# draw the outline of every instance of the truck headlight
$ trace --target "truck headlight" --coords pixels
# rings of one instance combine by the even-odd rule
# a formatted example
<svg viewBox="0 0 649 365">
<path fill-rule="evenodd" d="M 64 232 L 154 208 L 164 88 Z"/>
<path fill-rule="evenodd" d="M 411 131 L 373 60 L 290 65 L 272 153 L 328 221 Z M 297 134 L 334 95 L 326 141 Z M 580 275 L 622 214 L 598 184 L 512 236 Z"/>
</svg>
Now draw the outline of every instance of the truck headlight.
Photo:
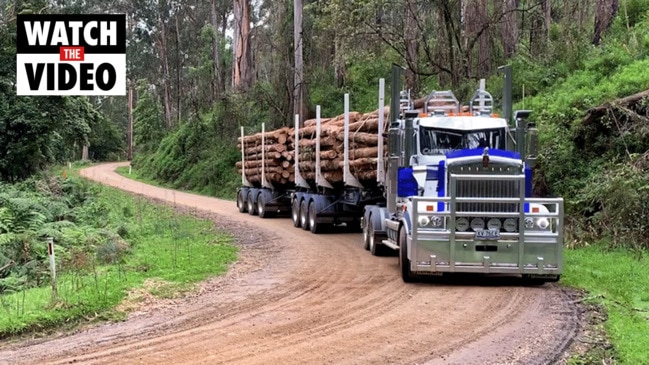
<svg viewBox="0 0 649 365">
<path fill-rule="evenodd" d="M 456 229 L 459 231 L 463 232 L 468 230 L 469 226 L 469 222 L 467 218 L 461 217 L 463 218 L 460 218 L 456 219 Z"/>
<path fill-rule="evenodd" d="M 420 216 L 418 219 L 419 226 L 421 227 L 425 227 L 430 223 L 430 219 L 426 216 Z"/>
<path fill-rule="evenodd" d="M 536 220 L 536 226 L 542 230 L 543 230 L 547 229 L 549 226 L 549 222 L 547 218 L 540 218 Z"/>
<path fill-rule="evenodd" d="M 489 229 L 500 230 L 502 225 L 500 220 L 496 218 L 491 218 L 487 223 L 487 228 Z"/>
<path fill-rule="evenodd" d="M 517 230 L 518 226 L 516 219 L 512 218 L 507 218 L 509 219 L 505 219 L 503 226 L 504 229 L 508 232 L 514 232 Z"/>
<path fill-rule="evenodd" d="M 438 228 L 442 227 L 443 221 L 441 217 L 437 216 L 433 216 L 431 219 L 432 226 L 436 228 Z"/>
<path fill-rule="evenodd" d="M 471 227 L 474 231 L 479 230 L 483 230 L 485 227 L 485 223 L 483 219 L 481 218 L 473 218 L 471 222 Z"/>
<path fill-rule="evenodd" d="M 528 229 L 533 229 L 535 224 L 534 220 L 533 219 L 528 217 L 529 218 L 525 218 L 524 224 L 525 222 L 525 228 Z"/>
</svg>

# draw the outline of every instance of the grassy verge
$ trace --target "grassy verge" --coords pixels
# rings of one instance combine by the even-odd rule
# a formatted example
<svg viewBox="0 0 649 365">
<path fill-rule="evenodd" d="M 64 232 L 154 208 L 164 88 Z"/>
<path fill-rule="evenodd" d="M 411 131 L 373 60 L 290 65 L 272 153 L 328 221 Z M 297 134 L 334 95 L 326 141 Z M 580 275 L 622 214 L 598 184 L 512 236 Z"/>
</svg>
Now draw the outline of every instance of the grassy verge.
<svg viewBox="0 0 649 365">
<path fill-rule="evenodd" d="M 4 278 L 0 299 L 0 338 L 35 330 L 53 328 L 87 319 L 117 319 L 125 317 L 120 305 L 131 292 L 144 290 L 155 296 L 167 298 L 176 296 L 192 288 L 193 284 L 214 275 L 222 274 L 236 258 L 236 249 L 232 244 L 232 237 L 215 231 L 212 222 L 179 214 L 168 207 L 156 205 L 113 188 L 92 184 L 93 197 L 83 207 L 83 212 L 76 215 L 79 222 L 84 215 L 96 220 L 93 224 L 76 225 L 62 228 L 55 240 L 55 249 L 57 260 L 57 282 L 58 296 L 54 299 L 46 276 L 37 276 L 41 282 L 28 284 L 17 282 L 28 276 L 15 275 L 16 283 L 9 281 L 13 276 Z M 39 254 L 33 259 L 35 268 L 47 272 L 47 255 Z M 37 240 L 31 242 L 31 246 L 42 245 Z M 40 252 L 41 246 L 31 248 Z M 21 285 L 27 289 L 18 290 Z"/>
<path fill-rule="evenodd" d="M 565 285 L 583 289 L 588 292 L 586 301 L 603 306 L 608 318 L 604 324 L 605 330 L 614 348 L 616 357 L 621 364 L 649 364 L 649 259 L 646 255 L 639 256 L 624 250 L 613 251 L 603 249 L 603 245 L 565 250 L 565 272 L 561 282 Z M 590 361 L 585 362 L 575 359 L 574 364 L 595 363 Z"/>
<path fill-rule="evenodd" d="M 151 185 L 170 189 L 174 189 L 193 193 L 194 194 L 206 196 L 215 196 L 212 194 L 210 194 L 204 191 L 193 189 L 178 189 L 171 185 L 173 184 L 166 184 L 162 182 L 149 178 L 140 173 L 135 169 L 131 169 L 130 174 L 129 173 L 129 166 L 120 166 L 122 167 L 117 167 L 115 171 L 120 175 L 125 177 L 131 179 Z M 218 197 L 222 199 L 227 199 L 222 197 Z"/>
</svg>

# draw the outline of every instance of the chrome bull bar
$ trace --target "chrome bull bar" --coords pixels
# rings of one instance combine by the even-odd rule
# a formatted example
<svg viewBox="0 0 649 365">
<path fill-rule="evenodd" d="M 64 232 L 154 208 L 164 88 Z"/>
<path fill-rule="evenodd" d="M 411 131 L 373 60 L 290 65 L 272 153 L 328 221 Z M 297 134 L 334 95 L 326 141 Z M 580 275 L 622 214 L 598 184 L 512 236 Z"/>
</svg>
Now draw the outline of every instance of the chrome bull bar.
<svg viewBox="0 0 649 365">
<path fill-rule="evenodd" d="M 490 273 L 512 273 L 546 275 L 561 275 L 563 263 L 563 219 L 564 213 L 563 198 L 525 198 L 525 175 L 492 175 L 450 174 L 449 183 L 449 197 L 412 197 L 412 229 L 409 237 L 411 269 L 415 272 L 467 272 Z M 514 181 L 519 183 L 519 197 L 457 197 L 457 182 L 463 180 Z M 518 232 L 506 232 L 501 229 L 498 239 L 476 239 L 476 232 L 470 228 L 463 232 L 456 231 L 457 218 L 477 218 L 475 217 L 505 219 L 510 218 L 517 219 Z M 472 207 L 498 206 L 494 203 L 507 203 L 517 206 L 516 211 L 457 211 L 458 203 L 472 203 L 460 205 L 464 208 Z M 419 227 L 419 218 L 424 215 L 429 218 L 433 216 L 440 217 L 443 223 L 440 228 Z M 544 230 L 537 228 L 527 229 L 524 221 L 529 218 L 535 222 L 544 217 L 550 225 Z M 547 208 L 548 212 L 534 211 L 528 207 L 539 203 Z"/>
</svg>

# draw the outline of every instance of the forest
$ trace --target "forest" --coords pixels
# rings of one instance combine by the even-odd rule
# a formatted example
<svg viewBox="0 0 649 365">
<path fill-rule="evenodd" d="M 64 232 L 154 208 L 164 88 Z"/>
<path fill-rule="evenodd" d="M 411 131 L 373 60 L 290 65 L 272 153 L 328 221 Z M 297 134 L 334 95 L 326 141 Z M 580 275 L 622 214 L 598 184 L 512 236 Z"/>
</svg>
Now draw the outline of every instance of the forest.
<svg viewBox="0 0 649 365">
<path fill-rule="evenodd" d="M 404 67 L 404 86 L 415 98 L 437 89 L 452 89 L 461 100 L 471 94 L 480 79 L 487 78 L 487 87 L 498 100 L 504 82 L 498 67 L 509 63 L 514 70 L 514 106 L 533 110 L 532 118 L 541 128 L 540 166 L 535 175 L 536 193 L 565 197 L 571 215 L 569 229 L 576 241 L 610 236 L 616 244 L 646 247 L 647 202 L 640 197 L 647 183 L 647 115 L 645 90 L 649 88 L 646 62 L 649 38 L 647 28 L 648 0 L 582 0 L 569 2 L 546 0 L 443 0 L 437 1 L 395 0 L 259 1 L 242 0 L 224 1 L 117 0 L 113 2 L 69 0 L 4 1 L 0 9 L 0 89 L 0 145 L 0 180 L 17 182 L 45 169 L 48 165 L 87 158 L 97 161 L 131 159 L 141 174 L 175 186 L 231 199 L 238 181 L 235 166 L 238 156 L 236 138 L 242 125 L 249 132 L 258 131 L 263 121 L 268 129 L 289 125 L 297 112 L 303 120 L 312 118 L 317 104 L 326 118 L 341 114 L 343 93 L 350 93 L 353 111 L 368 112 L 376 109 L 378 78 L 388 78 L 392 63 Z M 127 15 L 127 97 L 17 97 L 13 91 L 15 75 L 15 17 L 22 13 L 122 13 Z"/>
<path fill-rule="evenodd" d="M 617 244 L 647 247 L 646 237 L 648 202 L 640 198 L 647 182 L 647 114 L 645 90 L 649 89 L 649 74 L 647 70 L 649 0 L 589 0 L 567 1 L 539 0 L 451 0 L 429 1 L 408 0 L 226 1 L 121 0 L 110 2 L 94 0 L 2 1 L 0 20 L 0 89 L 0 145 L 0 179 L 9 182 L 21 181 L 51 164 L 87 158 L 95 161 L 130 159 L 141 174 L 175 186 L 231 199 L 238 183 L 236 138 L 242 125 L 248 133 L 259 131 L 263 121 L 269 129 L 291 124 L 295 113 L 305 120 L 313 117 L 318 104 L 326 118 L 341 114 L 343 93 L 350 93 L 352 109 L 362 113 L 376 110 L 378 78 L 388 78 L 392 63 L 404 67 L 403 85 L 416 98 L 437 89 L 452 89 L 461 101 L 473 92 L 481 78 L 487 79 L 487 89 L 500 100 L 503 82 L 499 67 L 508 63 L 513 68 L 515 108 L 533 109 L 532 118 L 541 129 L 540 165 L 535 176 L 535 193 L 565 197 L 570 214 L 569 229 L 575 242 L 608 236 Z M 127 96 L 114 97 L 17 97 L 12 90 L 15 77 L 15 17 L 22 13 L 119 13 L 127 15 Z"/>
</svg>

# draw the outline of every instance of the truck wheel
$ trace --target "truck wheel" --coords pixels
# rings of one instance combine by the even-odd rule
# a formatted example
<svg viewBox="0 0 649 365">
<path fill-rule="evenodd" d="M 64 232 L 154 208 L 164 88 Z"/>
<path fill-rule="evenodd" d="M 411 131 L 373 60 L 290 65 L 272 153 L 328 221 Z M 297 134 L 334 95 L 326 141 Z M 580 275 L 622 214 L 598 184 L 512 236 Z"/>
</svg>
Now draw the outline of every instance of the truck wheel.
<svg viewBox="0 0 649 365">
<path fill-rule="evenodd" d="M 257 202 L 257 211 L 260 218 L 267 218 L 271 216 L 270 212 L 267 211 L 266 206 L 265 208 L 266 203 L 263 192 L 259 194 Z"/>
<path fill-rule="evenodd" d="M 294 227 L 300 228 L 299 227 L 301 226 L 300 221 L 300 201 L 296 198 L 297 199 L 293 199 L 291 210 L 292 210 L 291 215 Z"/>
<path fill-rule="evenodd" d="M 325 231 L 327 224 L 319 223 L 317 222 L 316 218 L 316 214 L 315 201 L 313 201 L 309 204 L 308 215 L 310 231 L 315 234 L 321 233 Z"/>
<path fill-rule="evenodd" d="M 306 199 L 305 199 L 301 201 L 300 206 L 300 224 L 303 230 L 308 230 L 310 229 L 309 225 L 308 216 L 308 204 Z"/>
<path fill-rule="evenodd" d="M 404 229 L 399 229 L 399 264 L 401 271 L 402 276 L 402 280 L 407 283 L 414 282 L 417 276 L 411 271 L 410 264 L 410 260 L 408 259 L 407 242 L 405 231 Z"/>
<path fill-rule="evenodd" d="M 245 213 L 247 210 L 247 203 L 242 190 L 240 190 L 237 195 L 237 207 L 240 213 Z"/>
<path fill-rule="evenodd" d="M 372 255 L 377 256 L 381 256 L 385 255 L 386 248 L 383 244 L 376 241 L 374 229 L 374 225 L 370 219 L 367 223 L 368 229 L 368 243 L 369 249 Z"/>
<path fill-rule="evenodd" d="M 362 224 L 362 233 L 363 247 L 366 251 L 370 249 L 369 232 L 369 221 L 371 220 L 371 216 L 369 220 L 364 217 L 363 216 L 361 226 Z"/>
<path fill-rule="evenodd" d="M 251 191 L 248 195 L 247 204 L 247 210 L 250 215 L 256 215 L 257 213 L 256 197 L 255 196 Z"/>
</svg>

